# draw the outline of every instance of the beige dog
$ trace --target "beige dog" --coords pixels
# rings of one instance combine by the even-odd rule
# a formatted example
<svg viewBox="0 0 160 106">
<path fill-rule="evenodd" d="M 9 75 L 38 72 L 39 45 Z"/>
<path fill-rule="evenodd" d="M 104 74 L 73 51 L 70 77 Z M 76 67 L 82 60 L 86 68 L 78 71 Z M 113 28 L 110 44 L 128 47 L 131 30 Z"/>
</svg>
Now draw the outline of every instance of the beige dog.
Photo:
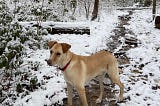
<svg viewBox="0 0 160 106">
<path fill-rule="evenodd" d="M 117 60 L 116 59 L 110 52 L 106 51 L 101 51 L 97 53 L 90 56 L 83 56 L 77 55 L 73 53 L 70 51 L 69 50 L 71 47 L 71 45 L 64 43 L 59 43 L 55 41 L 51 41 L 49 42 L 50 54 L 50 58 L 51 59 L 47 60 L 48 65 L 52 66 L 53 64 L 54 66 L 56 65 L 60 67 L 64 74 L 64 77 L 67 83 L 68 97 L 68 105 L 71 106 L 72 104 L 72 94 L 73 86 L 75 87 L 79 95 L 83 106 L 88 106 L 88 105 L 85 92 L 85 82 L 86 82 L 99 75 L 100 89 L 100 93 L 99 97 L 96 101 L 96 103 L 100 103 L 101 102 L 104 88 L 103 85 L 103 80 L 106 73 L 108 74 L 111 79 L 113 83 L 117 84 L 120 88 L 119 101 L 122 101 L 123 99 L 123 93 L 124 87 L 120 80 L 119 75 Z"/>
</svg>

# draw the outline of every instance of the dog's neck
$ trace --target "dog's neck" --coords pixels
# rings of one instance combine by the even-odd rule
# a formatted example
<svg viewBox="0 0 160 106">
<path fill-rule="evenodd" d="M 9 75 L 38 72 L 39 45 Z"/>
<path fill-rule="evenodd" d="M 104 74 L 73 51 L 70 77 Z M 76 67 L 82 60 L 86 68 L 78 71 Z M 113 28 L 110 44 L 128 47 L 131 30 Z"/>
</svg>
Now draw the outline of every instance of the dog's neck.
<svg viewBox="0 0 160 106">
<path fill-rule="evenodd" d="M 66 72 L 66 70 L 69 66 L 73 56 L 71 52 L 69 50 L 66 55 L 66 57 L 63 61 L 60 68 L 59 69 L 64 72 L 65 70 Z"/>
<path fill-rule="evenodd" d="M 62 68 L 59 68 L 60 70 L 64 72 L 67 68 L 69 65 L 71 61 L 71 58 L 68 63 Z"/>
</svg>

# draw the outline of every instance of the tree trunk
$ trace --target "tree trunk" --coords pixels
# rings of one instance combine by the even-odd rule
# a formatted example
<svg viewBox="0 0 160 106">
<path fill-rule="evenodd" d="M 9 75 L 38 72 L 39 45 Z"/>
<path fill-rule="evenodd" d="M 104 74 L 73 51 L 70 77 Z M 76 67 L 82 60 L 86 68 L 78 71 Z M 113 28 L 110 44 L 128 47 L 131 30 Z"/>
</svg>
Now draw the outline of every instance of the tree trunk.
<svg viewBox="0 0 160 106">
<path fill-rule="evenodd" d="M 156 13 L 156 0 L 153 0 L 153 10 L 152 8 L 153 20 L 154 20 Z"/>
<path fill-rule="evenodd" d="M 86 14 L 86 18 L 88 21 L 90 9 L 91 4 L 90 0 L 85 0 L 83 1 Z"/>
<path fill-rule="evenodd" d="M 93 21 L 97 18 L 98 14 L 99 1 L 100 0 L 95 0 L 94 5 L 94 9 L 93 9 L 91 21 Z"/>
</svg>

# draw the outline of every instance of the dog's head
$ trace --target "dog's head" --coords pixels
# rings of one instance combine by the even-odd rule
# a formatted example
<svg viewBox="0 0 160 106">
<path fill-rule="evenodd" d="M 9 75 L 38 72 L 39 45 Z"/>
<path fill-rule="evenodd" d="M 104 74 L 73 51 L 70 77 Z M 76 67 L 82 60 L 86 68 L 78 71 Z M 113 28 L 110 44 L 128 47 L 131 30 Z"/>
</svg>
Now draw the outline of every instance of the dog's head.
<svg viewBox="0 0 160 106">
<path fill-rule="evenodd" d="M 53 65 L 61 65 L 62 62 L 65 58 L 68 51 L 71 47 L 72 46 L 66 43 L 59 43 L 56 41 L 49 41 L 48 44 L 50 51 L 50 56 L 49 60 L 46 60 L 48 65 L 52 66 Z"/>
</svg>

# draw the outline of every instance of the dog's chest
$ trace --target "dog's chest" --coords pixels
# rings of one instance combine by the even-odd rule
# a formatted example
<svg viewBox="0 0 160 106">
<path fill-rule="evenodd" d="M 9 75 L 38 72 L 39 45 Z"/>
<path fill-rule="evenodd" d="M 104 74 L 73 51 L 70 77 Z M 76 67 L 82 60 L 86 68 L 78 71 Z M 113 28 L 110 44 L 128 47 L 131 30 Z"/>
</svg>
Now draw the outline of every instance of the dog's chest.
<svg viewBox="0 0 160 106">
<path fill-rule="evenodd" d="M 64 78 L 66 82 L 71 84 L 72 85 L 73 85 L 73 81 L 71 75 L 72 74 L 65 73 L 64 76 Z"/>
</svg>

